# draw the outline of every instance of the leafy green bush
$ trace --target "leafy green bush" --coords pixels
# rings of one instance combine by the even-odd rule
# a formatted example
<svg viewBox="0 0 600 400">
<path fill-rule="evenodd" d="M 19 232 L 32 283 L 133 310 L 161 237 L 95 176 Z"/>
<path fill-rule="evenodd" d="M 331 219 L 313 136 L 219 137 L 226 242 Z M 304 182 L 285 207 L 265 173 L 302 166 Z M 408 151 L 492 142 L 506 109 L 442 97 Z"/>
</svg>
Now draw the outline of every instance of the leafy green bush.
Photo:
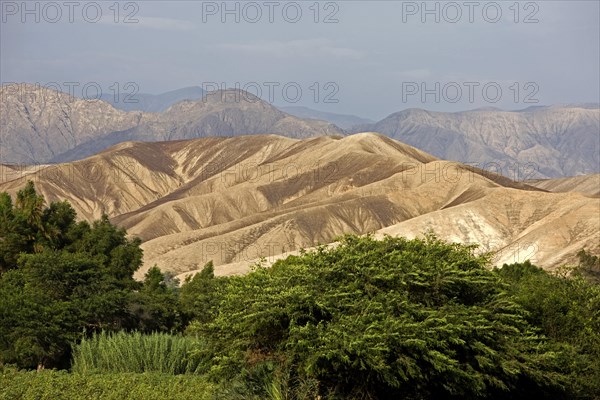
<svg viewBox="0 0 600 400">
<path fill-rule="evenodd" d="M 600 287 L 597 283 L 598 257 L 584 251 L 579 253 L 580 265 L 570 275 L 554 276 L 527 262 L 489 271 L 487 256 L 475 256 L 473 247 L 445 243 L 432 236 L 423 239 L 344 237 L 337 247 L 320 247 L 315 251 L 291 257 L 241 277 L 216 278 L 212 262 L 179 289 L 172 278 L 151 267 L 142 284 L 133 280 L 133 273 L 141 264 L 140 240 L 126 238 L 126 232 L 112 225 L 106 216 L 94 223 L 76 222 L 75 213 L 68 203 L 51 203 L 47 208 L 31 183 L 16 196 L 15 205 L 6 193 L 0 194 L 0 365 L 11 363 L 27 368 L 55 366 L 67 368 L 73 347 L 72 374 L 47 370 L 37 374 L 1 368 L 0 398 L 33 399 L 211 398 L 226 399 L 451 399 L 600 398 Z M 185 337 L 151 331 L 178 332 L 187 327 Z"/>
<path fill-rule="evenodd" d="M 505 265 L 496 271 L 508 285 L 507 287 L 517 303 L 527 311 L 526 317 L 529 323 L 539 328 L 543 334 L 549 338 L 552 345 L 561 356 L 560 362 L 565 373 L 569 375 L 569 381 L 575 389 L 578 398 L 595 399 L 600 398 L 600 285 L 586 274 L 580 275 L 576 269 L 573 276 L 563 276 L 553 275 L 526 262 L 521 264 Z"/>
<path fill-rule="evenodd" d="M 45 370 L 38 372 L 33 371 L 25 372 L 10 368 L 2 368 L 0 372 L 0 400 L 150 400 L 190 400 L 217 399 L 221 398 L 213 385 L 201 377 L 190 375 L 180 375 L 176 376 L 154 373 L 135 374 L 131 373 L 89 374 L 68 373 L 65 371 Z"/>
<path fill-rule="evenodd" d="M 207 363 L 197 357 L 190 357 L 190 352 L 198 345 L 198 341 L 190 337 L 160 333 L 147 334 L 118 332 L 119 333 L 109 333 L 103 332 L 95 335 L 88 339 L 84 338 L 80 343 L 74 347 L 72 370 L 78 373 L 132 373 L 155 372 L 174 375 L 181 374 L 200 373 Z"/>
<path fill-rule="evenodd" d="M 261 380 L 266 387 L 272 387 L 273 376 L 286 374 L 290 381 L 315 379 L 319 382 L 319 393 L 324 396 L 347 398 L 351 396 L 370 398 L 563 398 L 568 396 L 565 377 L 557 364 L 557 355 L 548 348 L 547 342 L 526 319 L 527 312 L 512 300 L 498 275 L 487 269 L 487 258 L 475 255 L 471 247 L 445 243 L 433 238 L 409 240 L 388 237 L 381 241 L 348 235 L 334 248 L 321 247 L 316 251 L 279 261 L 269 269 L 261 268 L 245 276 L 230 278 L 220 303 L 218 316 L 212 322 L 191 324 L 187 332 L 206 337 L 214 354 L 211 374 L 219 379 L 231 379 L 240 375 L 252 381 L 266 365 L 269 370 Z"/>
</svg>

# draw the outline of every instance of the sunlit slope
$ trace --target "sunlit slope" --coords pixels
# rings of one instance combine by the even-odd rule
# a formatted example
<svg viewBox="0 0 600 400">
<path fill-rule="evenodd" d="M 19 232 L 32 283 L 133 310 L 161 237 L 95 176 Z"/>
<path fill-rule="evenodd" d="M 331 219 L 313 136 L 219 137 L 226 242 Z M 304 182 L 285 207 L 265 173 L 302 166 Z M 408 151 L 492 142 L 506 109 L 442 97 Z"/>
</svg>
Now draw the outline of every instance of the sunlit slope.
<svg viewBox="0 0 600 400">
<path fill-rule="evenodd" d="M 531 244 L 540 265 L 551 268 L 567 260 L 579 249 L 597 242 L 600 222 L 600 199 L 576 193 L 551 193 L 495 174 L 456 163 L 441 160 L 409 146 L 375 133 L 363 133 L 346 137 L 322 137 L 295 139 L 272 135 L 255 135 L 226 138 L 218 137 L 179 141 L 147 143 L 131 142 L 121 144 L 84 160 L 44 167 L 22 175 L 0 185 L 0 190 L 14 193 L 31 178 L 48 200 L 69 200 L 83 218 L 94 219 L 106 212 L 117 224 L 144 240 L 144 267 L 137 276 L 154 264 L 179 274 L 198 269 L 212 259 L 219 273 L 221 267 L 237 272 L 248 270 L 250 262 L 261 257 L 272 259 L 280 254 L 333 241 L 341 234 L 376 232 L 412 236 L 432 229 L 445 239 L 481 243 L 484 250 L 504 250 L 496 257 L 499 263 L 521 258 Z M 518 258 L 511 252 L 511 246 L 522 246 Z"/>
</svg>

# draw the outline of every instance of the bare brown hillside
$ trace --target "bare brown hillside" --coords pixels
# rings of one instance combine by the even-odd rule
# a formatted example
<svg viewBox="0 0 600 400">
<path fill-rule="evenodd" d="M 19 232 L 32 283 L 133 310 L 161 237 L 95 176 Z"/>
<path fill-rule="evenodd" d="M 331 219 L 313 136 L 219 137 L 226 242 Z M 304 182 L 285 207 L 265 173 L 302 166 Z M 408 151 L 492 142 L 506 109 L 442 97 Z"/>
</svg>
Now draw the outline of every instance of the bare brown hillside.
<svg viewBox="0 0 600 400">
<path fill-rule="evenodd" d="M 149 143 L 133 142 L 123 143 L 85 160 L 49 166 L 10 175 L 10 180 L 0 184 L 0 190 L 14 193 L 31 178 L 48 200 L 69 200 L 83 218 L 94 219 L 107 212 L 113 221 L 144 240 L 144 270 L 155 264 L 166 270 L 181 274 L 199 269 L 209 260 L 213 260 L 219 273 L 238 273 L 248 270 L 250 263 L 262 257 L 272 260 L 282 253 L 333 241 L 340 234 L 373 232 L 412 236 L 432 229 L 445 239 L 481 243 L 483 250 L 499 251 L 495 260 L 500 263 L 531 258 L 548 269 L 570 260 L 575 251 L 600 241 L 600 199 L 576 193 L 553 193 L 454 162 L 439 160 L 412 147 L 375 133 L 361 133 L 346 137 L 323 137 L 295 139 L 272 135 L 203 138 L 193 140 Z"/>
<path fill-rule="evenodd" d="M 553 192 L 578 192 L 587 194 L 593 196 L 600 196 L 600 173 L 580 176 L 552 179 L 539 180 L 527 182 L 533 186 Z"/>
</svg>

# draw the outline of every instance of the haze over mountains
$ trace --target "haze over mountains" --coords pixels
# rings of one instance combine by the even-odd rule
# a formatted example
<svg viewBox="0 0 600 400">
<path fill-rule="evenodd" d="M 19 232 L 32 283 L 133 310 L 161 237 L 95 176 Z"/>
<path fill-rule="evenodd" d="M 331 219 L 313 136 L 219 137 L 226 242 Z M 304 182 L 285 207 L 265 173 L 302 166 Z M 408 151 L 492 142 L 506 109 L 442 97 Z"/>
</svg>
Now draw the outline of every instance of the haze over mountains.
<svg viewBox="0 0 600 400">
<path fill-rule="evenodd" d="M 359 125 L 371 124 L 375 121 L 353 115 L 324 112 L 301 106 L 283 106 L 278 108 L 292 115 L 303 118 L 322 120 L 330 122 L 343 129 L 349 130 Z"/>
<path fill-rule="evenodd" d="M 142 93 L 134 93 L 130 91 L 131 94 L 123 93 L 119 96 L 114 97 L 114 94 L 104 94 L 100 99 L 109 103 L 119 110 L 128 111 L 162 112 L 167 110 L 171 106 L 179 102 L 186 100 L 197 100 L 202 98 L 206 93 L 201 87 L 195 86 L 191 86 L 155 95 Z M 352 115 L 334 113 L 321 111 L 302 106 L 277 106 L 277 108 L 286 113 L 304 119 L 313 119 L 330 122 L 343 129 L 351 129 L 353 126 L 374 123 L 374 121 L 356 116 Z"/>
<path fill-rule="evenodd" d="M 103 94 L 101 100 L 106 101 L 114 107 L 121 110 L 126 111 L 161 112 L 165 111 L 171 106 L 181 101 L 188 100 L 201 100 L 205 93 L 203 89 L 197 86 L 193 86 L 162 93 L 157 95 L 142 93 L 137 93 L 130 89 L 128 92 L 120 93 L 118 97 L 113 94 Z M 137 90 L 137 86 L 131 86 L 131 88 Z"/>
<path fill-rule="evenodd" d="M 206 92 L 201 88 L 197 86 L 192 86 L 155 95 L 142 93 L 121 93 L 121 95 L 116 97 L 112 94 L 104 94 L 100 99 L 107 102 L 116 108 L 125 111 L 163 112 L 176 103 L 186 100 L 197 100 L 202 99 Z M 301 106 L 277 106 L 278 109 L 288 114 L 304 119 L 312 119 L 330 122 L 343 129 L 350 129 L 355 126 L 374 123 L 374 121 L 356 116 L 352 115 L 325 112 Z"/>
<path fill-rule="evenodd" d="M 155 264 L 166 270 L 181 274 L 200 269 L 208 260 L 214 260 L 218 274 L 247 271 L 252 260 L 264 257 L 271 259 L 287 252 L 332 241 L 340 234 L 375 232 L 411 236 L 433 229 L 443 238 L 482 245 L 482 250 L 495 250 L 497 263 L 512 262 L 529 258 L 548 269 L 571 261 L 581 247 L 595 248 L 600 240 L 600 198 L 578 193 L 551 193 L 495 174 L 453 162 L 440 160 L 422 151 L 375 133 L 361 133 L 350 136 L 295 139 L 272 135 L 203 138 L 191 140 L 149 143 L 133 142 L 123 143 L 88 159 L 29 170 L 22 174 L 12 171 L 0 188 L 13 194 L 31 178 L 47 200 L 69 200 L 82 218 L 93 219 L 107 212 L 113 221 L 144 240 L 144 270 Z"/>
</svg>

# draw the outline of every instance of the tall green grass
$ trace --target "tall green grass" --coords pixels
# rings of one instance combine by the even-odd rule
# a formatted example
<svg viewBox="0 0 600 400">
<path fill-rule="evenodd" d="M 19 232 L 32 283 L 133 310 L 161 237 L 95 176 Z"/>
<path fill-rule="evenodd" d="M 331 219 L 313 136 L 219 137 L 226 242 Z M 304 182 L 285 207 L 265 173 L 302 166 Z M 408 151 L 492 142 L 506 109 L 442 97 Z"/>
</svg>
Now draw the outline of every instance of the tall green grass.
<svg viewBox="0 0 600 400">
<path fill-rule="evenodd" d="M 95 334 L 74 347 L 72 365 L 73 372 L 80 373 L 131 373 L 154 372 L 173 375 L 180 374 L 195 374 L 203 372 L 203 362 L 200 358 L 191 356 L 192 352 L 198 349 L 198 340 L 191 337 L 187 337 L 162 333 L 142 334 L 138 332 L 128 333 L 122 331 L 117 333 L 105 333 Z"/>
</svg>

